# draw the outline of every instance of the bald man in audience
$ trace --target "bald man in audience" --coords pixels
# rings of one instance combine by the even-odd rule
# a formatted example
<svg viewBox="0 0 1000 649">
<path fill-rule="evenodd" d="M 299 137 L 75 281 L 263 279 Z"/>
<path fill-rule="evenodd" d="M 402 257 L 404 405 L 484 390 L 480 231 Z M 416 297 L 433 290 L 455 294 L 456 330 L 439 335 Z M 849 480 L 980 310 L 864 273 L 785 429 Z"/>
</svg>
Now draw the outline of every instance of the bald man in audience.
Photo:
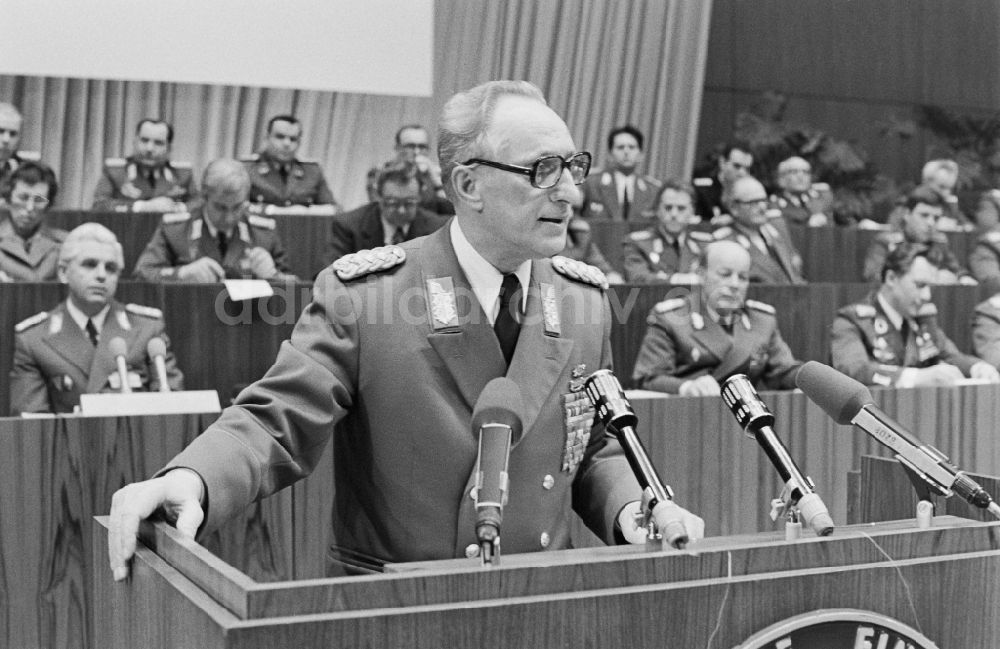
<svg viewBox="0 0 1000 649">
<path fill-rule="evenodd" d="M 0 207 L 0 281 L 50 281 L 56 279 L 58 262 L 59 247 L 66 235 L 66 231 L 49 227 L 46 222 L 47 212 L 58 191 L 57 181 L 54 172 L 44 164 L 29 161 L 21 163 L 2 185 Z"/>
<path fill-rule="evenodd" d="M 771 206 L 779 210 L 786 223 L 818 227 L 832 224 L 832 196 L 828 183 L 813 183 L 811 163 L 799 156 L 792 156 L 780 162 L 777 171 L 777 184 L 780 189 L 779 193 L 771 196 Z"/>
<path fill-rule="evenodd" d="M 283 247 L 273 218 L 249 214 L 250 179 L 243 165 L 236 160 L 220 159 L 209 164 L 202 178 L 204 203 L 191 212 L 166 214 L 136 263 L 135 277 L 149 281 L 219 282 L 225 279 L 260 279 L 276 281 L 293 281 L 297 279 L 287 264 Z"/>
<path fill-rule="evenodd" d="M 634 367 L 633 381 L 639 388 L 689 396 L 718 396 L 724 379 L 736 374 L 746 374 L 758 387 L 772 389 L 794 389 L 797 372 L 801 366 L 780 334 L 774 307 L 761 302 L 746 299 L 751 261 L 750 256 L 742 246 L 730 241 L 708 243 L 703 252 L 703 259 L 698 272 L 702 283 L 689 298 L 672 298 L 657 304 L 648 316 L 648 327 Z"/>
<path fill-rule="evenodd" d="M 971 228 L 971 223 L 967 216 L 961 211 L 955 191 L 958 182 L 959 172 L 959 167 L 956 161 L 949 159 L 936 159 L 926 162 L 922 170 L 921 183 L 939 194 L 942 201 L 943 214 L 938 226 L 941 230 L 949 230 Z"/>
<path fill-rule="evenodd" d="M 156 391 L 160 388 L 153 360 L 147 355 L 147 344 L 154 338 L 161 338 L 167 351 L 164 356 L 167 380 L 172 390 L 183 390 L 183 375 L 177 367 L 165 333 L 162 314 L 158 309 L 133 304 L 123 305 L 114 300 L 123 262 L 122 248 L 112 232 L 97 223 L 84 223 L 68 234 L 59 254 L 59 280 L 68 287 L 68 299 L 47 312 L 41 312 L 15 326 L 15 353 L 10 385 L 11 406 L 15 413 L 53 412 L 58 413 L 72 412 L 79 403 L 80 394 L 123 390 L 110 342 L 119 337 L 125 342 L 128 388 L 133 391 L 142 390 Z"/>
</svg>

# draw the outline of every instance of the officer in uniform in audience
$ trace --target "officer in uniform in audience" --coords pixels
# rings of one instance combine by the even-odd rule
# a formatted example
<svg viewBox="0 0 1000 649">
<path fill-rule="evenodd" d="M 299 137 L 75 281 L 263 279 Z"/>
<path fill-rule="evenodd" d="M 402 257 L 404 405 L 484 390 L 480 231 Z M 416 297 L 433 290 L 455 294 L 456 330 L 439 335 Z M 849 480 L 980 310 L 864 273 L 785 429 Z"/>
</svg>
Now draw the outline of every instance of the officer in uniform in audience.
<svg viewBox="0 0 1000 649">
<path fill-rule="evenodd" d="M 204 194 L 203 204 L 190 213 L 176 213 L 166 214 L 136 263 L 135 278 L 153 281 L 218 282 L 226 279 L 253 278 L 280 281 L 296 281 L 286 262 L 284 249 L 277 233 L 274 219 L 248 213 L 249 178 L 242 164 L 234 160 L 220 159 L 208 164 L 202 179 Z"/>
<path fill-rule="evenodd" d="M 130 212 L 185 212 L 198 194 L 190 163 L 170 161 L 170 154 L 174 133 L 172 125 L 164 120 L 144 118 L 137 124 L 132 155 L 127 158 L 106 158 L 101 177 L 95 189 L 92 209 L 96 210 Z"/>
<path fill-rule="evenodd" d="M 861 302 L 840 308 L 832 326 L 831 353 L 833 366 L 838 370 L 867 385 L 906 387 L 929 385 L 951 385 L 965 377 L 994 381 L 1000 380 L 996 369 L 979 358 L 961 353 L 937 324 L 937 308 L 931 301 L 931 288 L 935 283 L 941 261 L 938 249 L 919 244 L 903 243 L 894 248 L 886 258 L 879 287 Z"/>
<path fill-rule="evenodd" d="M 688 229 L 694 218 L 692 203 L 692 190 L 686 185 L 673 181 L 666 181 L 660 189 L 654 202 L 658 224 L 648 229 L 634 231 L 623 239 L 625 280 L 631 283 L 646 283 L 670 280 L 676 274 L 684 275 L 673 280 L 679 282 L 691 282 L 696 276 L 702 246 L 712 241 L 711 234 Z"/>
<path fill-rule="evenodd" d="M 382 169 L 408 164 L 415 167 L 420 187 L 420 203 L 419 207 L 427 211 L 443 215 L 454 215 L 454 207 L 445 195 L 439 166 L 429 157 L 430 149 L 430 142 L 428 130 L 419 124 L 410 124 L 400 127 L 395 136 L 395 144 L 396 156 L 382 165 L 373 167 L 367 173 L 365 186 L 370 203 L 378 202 L 379 193 L 378 182 Z"/>
<path fill-rule="evenodd" d="M 745 374 L 761 389 L 794 389 L 796 376 L 801 364 L 795 358 L 779 332 L 774 307 L 745 297 L 749 282 L 750 257 L 740 245 L 729 241 L 707 243 L 698 272 L 702 285 L 688 298 L 672 298 L 657 304 L 647 318 L 648 327 L 636 360 L 632 378 L 637 388 L 690 396 L 718 396 L 724 379 L 736 374 Z"/>
<path fill-rule="evenodd" d="M 644 157 L 644 135 L 631 124 L 613 129 L 607 139 L 610 168 L 595 171 L 584 184 L 582 201 L 580 205 L 580 215 L 585 218 L 605 218 L 618 221 L 652 216 L 654 200 L 661 182 L 651 176 L 638 174 L 637 169 Z"/>
<path fill-rule="evenodd" d="M 296 153 L 301 144 L 302 127 L 298 119 L 290 115 L 279 115 L 269 119 L 264 149 L 243 161 L 251 181 L 250 201 L 254 212 L 263 211 L 266 206 L 271 205 L 282 207 L 299 206 L 328 205 L 339 208 L 325 180 L 322 168 L 317 162 L 297 159 Z"/>
<path fill-rule="evenodd" d="M 55 173 L 43 163 L 22 162 L 6 180 L 3 186 L 0 205 L 0 281 L 54 281 L 57 275 L 59 246 L 67 234 L 64 230 L 49 227 L 46 223 L 47 212 L 58 191 Z"/>
<path fill-rule="evenodd" d="M 728 143 L 717 161 L 716 175 L 694 178 L 692 182 L 695 193 L 695 213 L 705 222 L 711 222 L 715 225 L 723 225 L 728 223 L 728 193 L 735 180 L 748 176 L 753 163 L 753 156 L 748 145 L 737 142 Z"/>
<path fill-rule="evenodd" d="M 122 338 L 126 346 L 127 380 L 132 391 L 146 390 L 155 391 L 160 388 L 153 360 L 147 355 L 147 344 L 154 337 L 160 337 L 166 346 L 165 363 L 168 383 L 173 391 L 183 389 L 183 375 L 177 367 L 165 333 L 162 315 L 158 309 L 132 304 L 124 305 L 114 300 L 123 260 L 121 247 L 113 233 L 97 223 L 86 223 L 77 227 L 66 237 L 59 255 L 59 280 L 68 286 L 68 298 L 50 311 L 37 314 L 16 325 L 14 362 L 10 378 L 10 400 L 14 413 L 71 412 L 79 404 L 80 394 L 122 390 L 121 381 L 109 342 L 115 338 Z"/>
<path fill-rule="evenodd" d="M 5 183 L 17 168 L 24 162 L 38 162 L 41 158 L 37 152 L 18 151 L 19 144 L 23 126 L 23 117 L 17 108 L 10 103 L 0 102 L 0 191 Z"/>
<path fill-rule="evenodd" d="M 606 542 L 646 542 L 632 515 L 640 508 L 641 490 L 617 440 L 605 434 L 582 387 L 587 375 L 610 364 L 610 310 L 599 270 L 555 255 L 564 246 L 566 226 L 590 161 L 578 155 L 568 128 L 533 85 L 522 81 L 492 81 L 452 98 L 443 109 L 438 158 L 457 216 L 430 236 L 343 257 L 317 278 L 312 303 L 303 311 L 290 341 L 283 344 L 274 366 L 154 479 L 124 487 L 114 497 L 111 510 L 110 562 L 116 579 L 126 579 L 139 522 L 163 504 L 185 536 L 208 531 L 250 504 L 306 476 L 332 442 L 335 481 L 330 573 L 348 564 L 355 570 L 377 570 L 384 563 L 477 556 L 473 486 L 478 445 L 470 424 L 477 400 L 490 380 L 506 376 L 523 399 L 523 435 L 511 451 L 509 499 L 504 510 L 502 550 L 513 553 L 569 548 L 573 510 Z M 676 513 L 692 538 L 703 536 L 702 520 L 680 508 Z M 526 176 L 512 167 L 533 169 Z"/>
<path fill-rule="evenodd" d="M 973 285 L 977 283 L 976 279 L 960 264 L 948 245 L 947 237 L 937 229 L 937 224 L 943 213 L 944 204 L 940 195 L 929 187 L 919 186 L 907 195 L 901 213 L 901 220 L 898 228 L 877 235 L 868 249 L 864 264 L 864 279 L 869 282 L 879 281 L 886 258 L 891 251 L 904 243 L 923 245 L 933 249 L 935 258 L 939 260 L 938 265 L 938 276 L 935 283 L 942 284 L 951 284 L 956 283 Z"/>
<path fill-rule="evenodd" d="M 1000 294 L 996 294 L 987 300 L 979 304 L 975 309 L 972 322 L 973 351 L 977 357 L 981 358 L 995 367 L 1000 368 Z"/>
<path fill-rule="evenodd" d="M 731 186 L 729 202 L 733 225 L 719 228 L 713 234 L 714 239 L 735 241 L 749 253 L 751 260 L 750 281 L 754 283 L 779 284 L 805 284 L 802 274 L 802 259 L 792 243 L 785 223 L 776 212 L 769 210 L 767 193 L 761 183 L 751 176 L 738 178 Z"/>
<path fill-rule="evenodd" d="M 780 162 L 777 171 L 777 183 L 780 189 L 779 194 L 771 196 L 771 207 L 779 210 L 786 223 L 818 227 L 832 224 L 832 196 L 828 183 L 812 183 L 812 168 L 809 162 L 798 156 L 792 156 Z"/>
</svg>

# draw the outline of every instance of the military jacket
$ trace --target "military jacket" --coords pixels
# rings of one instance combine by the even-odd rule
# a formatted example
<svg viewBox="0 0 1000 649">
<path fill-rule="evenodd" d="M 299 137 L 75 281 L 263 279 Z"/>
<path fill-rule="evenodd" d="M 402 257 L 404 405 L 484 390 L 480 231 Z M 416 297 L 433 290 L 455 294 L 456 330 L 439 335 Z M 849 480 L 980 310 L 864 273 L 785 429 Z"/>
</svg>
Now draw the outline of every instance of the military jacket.
<svg viewBox="0 0 1000 649">
<path fill-rule="evenodd" d="M 786 192 L 780 195 L 773 195 L 770 199 L 771 208 L 779 210 L 786 223 L 802 225 L 807 225 L 812 215 L 820 213 L 825 215 L 831 224 L 833 223 L 832 202 L 832 195 L 826 183 L 814 183 L 809 190 L 801 194 L 797 195 Z"/>
<path fill-rule="evenodd" d="M 692 184 L 695 193 L 694 204 L 695 213 L 704 221 L 710 221 L 715 218 L 728 214 L 728 209 L 723 202 L 723 189 L 722 185 L 715 176 L 693 177 Z"/>
<path fill-rule="evenodd" d="M 193 202 L 197 195 L 197 189 L 190 163 L 176 162 L 169 161 L 163 165 L 152 170 L 152 182 L 147 176 L 143 167 L 130 158 L 109 158 L 105 160 L 101 177 L 95 189 L 92 209 L 99 210 L 128 212 L 132 210 L 135 203 L 140 200 L 144 201 L 163 196 L 167 197 L 177 202 L 193 206 Z"/>
<path fill-rule="evenodd" d="M 881 272 L 888 254 L 898 246 L 907 240 L 902 230 L 894 230 L 887 232 L 879 233 L 872 242 L 866 254 L 864 265 L 864 280 L 874 283 L 881 281 Z M 936 232 L 932 241 L 927 246 L 942 258 L 941 268 L 951 271 L 959 278 L 970 274 L 966 269 L 962 267 L 948 245 L 947 237 L 942 233 Z"/>
<path fill-rule="evenodd" d="M 29 250 L 25 250 L 25 243 L 16 233 L 6 210 L 0 209 L 0 270 L 12 280 L 33 282 L 42 281 L 52 281 L 57 279 L 58 257 L 62 242 L 67 235 L 66 231 L 49 227 L 43 224 L 30 239 Z"/>
<path fill-rule="evenodd" d="M 585 218 L 604 218 L 620 221 L 625 218 L 624 209 L 618 198 L 618 192 L 613 172 L 597 170 L 591 173 L 582 186 L 583 198 L 580 215 Z M 634 195 L 629 197 L 628 219 L 652 218 L 655 214 L 654 201 L 661 185 L 660 181 L 650 176 L 637 176 L 633 184 Z"/>
<path fill-rule="evenodd" d="M 251 182 L 250 202 L 256 205 L 275 205 L 285 207 L 295 205 L 311 206 L 328 204 L 337 205 L 324 177 L 322 168 L 315 162 L 295 159 L 288 163 L 287 180 L 282 179 L 281 164 L 263 152 L 242 160 L 250 176 Z"/>
<path fill-rule="evenodd" d="M 657 304 L 651 311 L 647 319 L 648 326 L 635 363 L 632 379 L 637 388 L 677 394 L 684 382 L 709 374 L 720 383 L 734 374 L 746 374 L 757 387 L 773 389 L 794 389 L 797 372 L 801 366 L 781 336 L 772 305 L 747 299 L 744 309 L 734 314 L 731 335 L 707 314 L 693 308 L 686 298 L 673 298 Z"/>
<path fill-rule="evenodd" d="M 831 329 L 831 357 L 833 366 L 841 372 L 867 385 L 894 386 L 903 369 L 910 367 L 922 368 L 945 362 L 956 366 L 968 377 L 971 367 L 981 359 L 961 353 L 937 324 L 937 308 L 932 302 L 924 305 L 913 324 L 908 324 L 906 333 L 896 329 L 877 300 L 877 292 L 872 292 L 864 301 L 843 307 L 838 312 Z"/>
<path fill-rule="evenodd" d="M 802 261 L 800 256 L 793 246 L 786 226 L 780 218 L 776 218 L 758 228 L 759 232 L 767 245 L 767 252 L 763 251 L 751 241 L 750 237 L 736 225 L 719 228 L 713 234 L 714 239 L 734 241 L 746 249 L 751 258 L 750 279 L 751 283 L 780 284 L 802 284 L 806 282 L 801 273 Z"/>
<path fill-rule="evenodd" d="M 16 325 L 14 364 L 11 372 L 10 401 L 13 412 L 72 412 L 82 393 L 117 391 L 121 388 L 115 359 L 109 347 L 110 341 L 116 337 L 124 338 L 127 348 L 126 359 L 131 389 L 157 391 L 159 384 L 153 361 L 147 355 L 147 344 L 152 337 L 161 337 L 168 346 L 165 361 L 168 381 L 172 390 L 183 390 L 183 375 L 177 366 L 166 335 L 162 315 L 158 309 L 136 305 L 113 302 L 95 347 L 72 318 L 63 302 L 49 312 L 43 312 Z"/>
<path fill-rule="evenodd" d="M 694 231 L 683 232 L 674 240 L 663 233 L 660 228 L 650 228 L 632 232 L 623 239 L 625 280 L 632 283 L 644 283 L 667 280 L 675 273 L 693 273 L 697 271 L 702 247 L 713 240 L 711 234 Z"/>
<path fill-rule="evenodd" d="M 984 283 L 993 291 L 1000 290 L 1000 226 L 996 226 L 978 237 L 975 247 L 969 256 L 969 264 L 971 273 L 980 283 Z"/>
</svg>

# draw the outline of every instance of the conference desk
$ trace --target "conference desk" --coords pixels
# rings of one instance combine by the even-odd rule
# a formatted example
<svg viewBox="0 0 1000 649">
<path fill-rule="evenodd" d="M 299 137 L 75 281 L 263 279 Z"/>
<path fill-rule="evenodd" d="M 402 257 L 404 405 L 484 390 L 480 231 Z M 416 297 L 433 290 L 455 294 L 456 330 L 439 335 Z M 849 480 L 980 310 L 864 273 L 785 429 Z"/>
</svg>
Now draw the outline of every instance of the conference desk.
<svg viewBox="0 0 1000 649">
<path fill-rule="evenodd" d="M 111 496 L 122 484 L 149 477 L 214 419 L 207 415 L 176 415 L 159 417 L 99 418 L 0 419 L 0 647 L 89 648 L 89 595 L 94 572 L 108 567 L 91 561 L 91 516 L 108 513 Z M 678 502 L 704 517 L 708 537 L 777 529 L 767 516 L 770 500 L 781 492 L 778 476 L 756 444 L 740 432 L 731 414 L 719 399 L 638 395 L 632 402 L 639 418 L 638 433 L 665 482 L 673 487 Z M 249 509 L 204 543 L 213 553 L 258 581 L 270 582 L 323 576 L 333 490 L 332 459 L 330 445 L 311 477 Z M 965 470 L 994 475 L 1000 467 L 1000 442 L 995 429 L 1000 416 L 1000 385 L 874 391 L 877 404 L 926 442 L 937 446 Z M 799 392 L 762 394 L 777 419 L 775 429 L 802 470 L 813 478 L 838 527 L 847 521 L 847 471 L 858 468 L 860 456 L 888 454 L 860 431 L 835 424 Z M 578 546 L 591 543 L 579 524 Z M 968 508 L 963 512 L 974 519 L 979 513 Z"/>
</svg>

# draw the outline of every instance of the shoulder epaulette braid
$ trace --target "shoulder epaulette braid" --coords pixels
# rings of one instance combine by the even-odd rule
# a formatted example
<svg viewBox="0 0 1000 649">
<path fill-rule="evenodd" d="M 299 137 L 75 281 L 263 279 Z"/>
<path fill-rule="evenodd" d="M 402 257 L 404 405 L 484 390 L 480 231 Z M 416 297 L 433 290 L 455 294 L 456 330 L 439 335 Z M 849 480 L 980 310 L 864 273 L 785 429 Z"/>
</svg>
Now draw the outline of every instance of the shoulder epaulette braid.
<svg viewBox="0 0 1000 649">
<path fill-rule="evenodd" d="M 689 231 L 687 234 L 689 238 L 700 243 L 709 243 L 714 240 L 712 234 L 708 232 L 698 231 Z"/>
<path fill-rule="evenodd" d="M 875 307 L 869 304 L 856 304 L 854 308 L 856 316 L 860 318 L 871 318 L 876 315 L 876 311 Z"/>
<path fill-rule="evenodd" d="M 717 229 L 712 232 L 712 236 L 714 240 L 722 240 L 732 236 L 733 232 L 732 228 L 728 226 L 724 226 Z"/>
<path fill-rule="evenodd" d="M 713 179 L 709 177 L 697 177 L 693 179 L 692 184 L 697 187 L 705 187 L 713 185 Z"/>
<path fill-rule="evenodd" d="M 629 236 L 633 241 L 642 241 L 649 240 L 654 235 L 648 230 L 639 230 L 630 233 Z"/>
<path fill-rule="evenodd" d="M 994 307 L 1000 309 L 1000 293 L 992 297 L 988 300 L 989 304 Z"/>
<path fill-rule="evenodd" d="M 193 165 L 191 161 L 174 161 L 170 161 L 170 166 L 177 169 L 192 169 Z"/>
<path fill-rule="evenodd" d="M 372 273 L 389 269 L 402 264 L 406 257 L 405 251 L 398 246 L 392 245 L 363 250 L 340 257 L 331 266 L 341 280 L 350 280 L 365 276 Z"/>
<path fill-rule="evenodd" d="M 162 222 L 167 225 L 176 223 L 185 222 L 191 219 L 191 215 L 189 212 L 170 212 L 162 214 Z"/>
<path fill-rule="evenodd" d="M 130 303 L 125 306 L 127 312 L 146 317 L 156 319 L 163 319 L 163 312 L 158 308 L 135 304 L 134 303 Z"/>
<path fill-rule="evenodd" d="M 609 288 L 609 283 L 605 275 L 600 269 L 585 263 L 562 256 L 557 255 L 551 258 L 552 266 L 559 273 L 567 277 L 605 289 Z"/>
<path fill-rule="evenodd" d="M 43 311 L 32 316 L 20 322 L 15 325 L 15 332 L 20 333 L 30 328 L 47 320 L 49 316 L 48 312 Z"/>
<path fill-rule="evenodd" d="M 657 303 L 654 307 L 654 311 L 658 313 L 665 313 L 676 310 L 684 306 L 685 302 L 684 298 L 671 298 Z"/>
<path fill-rule="evenodd" d="M 745 305 L 749 308 L 759 311 L 774 315 L 776 314 L 776 310 L 772 305 L 755 300 L 749 299 L 745 301 Z"/>
<path fill-rule="evenodd" d="M 259 154 L 255 153 L 247 156 L 243 156 L 238 159 L 240 162 L 247 163 L 253 163 L 259 161 Z"/>
<path fill-rule="evenodd" d="M 274 230 L 276 227 L 276 219 L 265 217 L 257 215 L 248 215 L 248 221 L 251 226 L 263 229 Z"/>
<path fill-rule="evenodd" d="M 1000 232 L 995 231 L 991 231 L 985 235 L 985 239 L 994 244 L 1000 243 Z"/>
</svg>

